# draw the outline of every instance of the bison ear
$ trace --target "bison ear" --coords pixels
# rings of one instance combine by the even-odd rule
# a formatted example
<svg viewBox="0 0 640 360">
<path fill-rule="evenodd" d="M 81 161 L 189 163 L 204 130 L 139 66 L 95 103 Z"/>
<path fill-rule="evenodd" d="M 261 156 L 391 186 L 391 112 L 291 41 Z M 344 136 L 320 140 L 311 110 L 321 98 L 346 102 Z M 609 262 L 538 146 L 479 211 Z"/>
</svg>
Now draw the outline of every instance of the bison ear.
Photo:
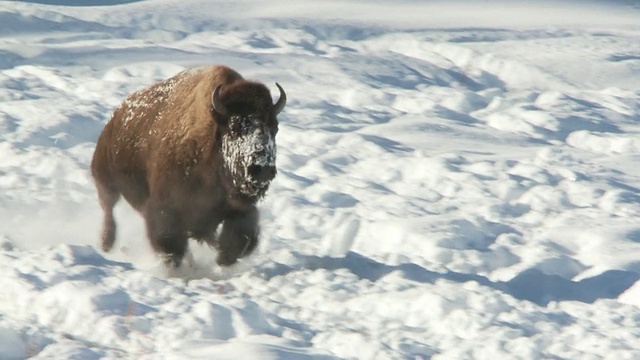
<svg viewBox="0 0 640 360">
<path fill-rule="evenodd" d="M 279 89 L 280 95 L 279 99 L 278 100 L 274 105 L 273 110 L 276 115 L 280 113 L 282 111 L 286 104 L 286 94 L 282 87 L 277 83 L 276 84 L 277 88 Z"/>
<path fill-rule="evenodd" d="M 222 102 L 219 96 L 220 96 L 220 91 L 222 86 L 220 83 L 215 89 L 212 96 L 212 105 L 214 110 L 218 113 L 224 116 L 228 116 L 229 113 L 227 108 L 226 107 Z"/>
</svg>

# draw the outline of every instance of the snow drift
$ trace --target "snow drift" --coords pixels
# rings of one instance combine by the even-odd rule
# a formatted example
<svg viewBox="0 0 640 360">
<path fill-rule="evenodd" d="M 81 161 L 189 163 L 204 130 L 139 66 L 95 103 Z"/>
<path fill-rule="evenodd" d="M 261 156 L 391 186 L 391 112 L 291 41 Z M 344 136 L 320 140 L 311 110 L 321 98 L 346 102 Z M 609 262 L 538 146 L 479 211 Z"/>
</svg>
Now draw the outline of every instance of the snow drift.
<svg viewBox="0 0 640 360">
<path fill-rule="evenodd" d="M 556 2 L 378 1 L 337 0 L 321 3 L 280 0 L 267 3 L 190 0 L 110 1 L 80 2 L 46 1 L 0 3 L 0 359 L 160 359 L 359 359 L 634 358 L 640 351 L 640 224 L 639 118 L 640 16 L 638 8 L 625 1 Z M 189 67 L 215 63 L 232 66 L 248 78 L 284 85 L 289 99 L 278 134 L 278 176 L 262 206 L 262 242 L 255 256 L 227 270 L 215 267 L 213 250 L 193 244 L 197 267 L 167 279 L 147 243 L 140 217 L 124 204 L 116 209 L 120 226 L 116 253 L 106 256 L 96 250 L 101 217 L 88 167 L 95 142 L 111 111 L 129 93 Z"/>
</svg>

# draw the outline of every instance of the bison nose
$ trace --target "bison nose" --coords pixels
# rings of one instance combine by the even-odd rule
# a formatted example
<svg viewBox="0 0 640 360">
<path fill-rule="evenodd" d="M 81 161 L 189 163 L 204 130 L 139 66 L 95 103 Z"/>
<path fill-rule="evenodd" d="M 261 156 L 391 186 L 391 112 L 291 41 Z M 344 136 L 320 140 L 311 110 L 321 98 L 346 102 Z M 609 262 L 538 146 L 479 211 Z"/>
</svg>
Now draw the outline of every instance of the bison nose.
<svg viewBox="0 0 640 360">
<path fill-rule="evenodd" d="M 260 182 L 264 182 L 272 180 L 275 176 L 277 171 L 275 166 L 250 165 L 249 169 L 249 173 L 251 177 L 255 180 Z"/>
</svg>

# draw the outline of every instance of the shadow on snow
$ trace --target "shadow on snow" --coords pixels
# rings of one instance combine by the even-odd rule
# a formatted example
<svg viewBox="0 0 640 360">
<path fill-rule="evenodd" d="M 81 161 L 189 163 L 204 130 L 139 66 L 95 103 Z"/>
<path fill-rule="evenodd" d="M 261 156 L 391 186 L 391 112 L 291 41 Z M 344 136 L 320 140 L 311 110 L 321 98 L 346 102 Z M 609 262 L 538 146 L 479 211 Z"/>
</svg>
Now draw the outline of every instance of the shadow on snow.
<svg viewBox="0 0 640 360">
<path fill-rule="evenodd" d="M 640 274 L 635 272 L 618 270 L 610 270 L 596 276 L 576 282 L 559 276 L 546 274 L 537 269 L 526 270 L 507 282 L 494 282 L 483 276 L 449 271 L 445 273 L 434 272 L 412 263 L 405 263 L 397 265 L 390 265 L 379 262 L 354 252 L 350 252 L 343 258 L 296 255 L 302 258 L 301 267 L 297 268 L 277 263 L 272 267 L 262 271 L 268 278 L 284 275 L 291 272 L 306 269 L 312 270 L 323 269 L 329 270 L 346 269 L 360 278 L 375 282 L 379 279 L 393 272 L 401 272 L 406 279 L 421 283 L 433 283 L 441 279 L 462 283 L 472 281 L 508 294 L 518 299 L 530 301 L 539 305 L 544 306 L 553 301 L 577 301 L 587 303 L 592 303 L 600 299 L 612 299 L 616 298 L 640 279 Z"/>
</svg>

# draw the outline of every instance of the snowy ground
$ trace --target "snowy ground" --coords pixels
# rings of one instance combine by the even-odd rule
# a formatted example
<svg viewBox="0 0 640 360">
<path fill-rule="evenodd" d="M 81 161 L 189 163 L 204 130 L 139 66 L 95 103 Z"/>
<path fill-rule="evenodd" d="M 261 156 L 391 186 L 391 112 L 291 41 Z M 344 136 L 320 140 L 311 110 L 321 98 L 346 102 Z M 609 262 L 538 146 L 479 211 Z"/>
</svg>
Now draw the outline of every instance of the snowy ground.
<svg viewBox="0 0 640 360">
<path fill-rule="evenodd" d="M 0 2 L 0 359 L 430 359 L 637 359 L 640 353 L 640 7 L 633 1 L 481 1 L 316 1 L 88 0 L 99 7 L 77 6 L 82 0 Z M 215 267 L 211 250 L 193 245 L 198 267 L 181 278 L 165 278 L 146 241 L 141 219 L 123 203 L 117 210 L 120 229 L 116 252 L 104 256 L 96 248 L 101 218 L 88 168 L 95 142 L 112 109 L 129 93 L 188 67 L 215 63 L 233 66 L 248 78 L 283 85 L 290 101 L 282 115 L 278 143 L 279 173 L 262 208 L 263 241 L 257 255 L 229 270 Z"/>
</svg>

